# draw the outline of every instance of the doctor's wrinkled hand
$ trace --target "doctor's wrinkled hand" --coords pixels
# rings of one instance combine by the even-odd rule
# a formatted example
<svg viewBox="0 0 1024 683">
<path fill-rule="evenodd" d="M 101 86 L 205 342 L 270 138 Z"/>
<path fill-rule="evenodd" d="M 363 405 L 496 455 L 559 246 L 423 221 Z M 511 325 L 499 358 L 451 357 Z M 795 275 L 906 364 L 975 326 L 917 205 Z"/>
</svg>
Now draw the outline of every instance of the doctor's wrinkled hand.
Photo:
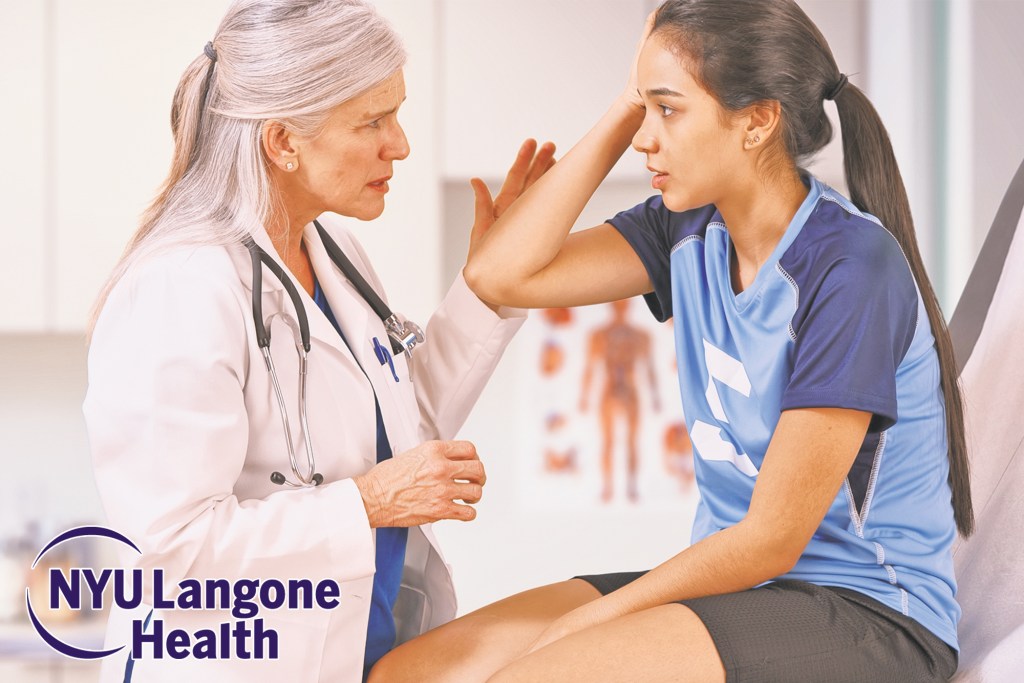
<svg viewBox="0 0 1024 683">
<path fill-rule="evenodd" d="M 371 527 L 410 527 L 445 519 L 468 521 L 475 519 L 476 511 L 471 505 L 480 501 L 486 475 L 474 445 L 467 441 L 429 441 L 378 464 L 365 474 L 354 479 L 362 496 Z"/>
</svg>

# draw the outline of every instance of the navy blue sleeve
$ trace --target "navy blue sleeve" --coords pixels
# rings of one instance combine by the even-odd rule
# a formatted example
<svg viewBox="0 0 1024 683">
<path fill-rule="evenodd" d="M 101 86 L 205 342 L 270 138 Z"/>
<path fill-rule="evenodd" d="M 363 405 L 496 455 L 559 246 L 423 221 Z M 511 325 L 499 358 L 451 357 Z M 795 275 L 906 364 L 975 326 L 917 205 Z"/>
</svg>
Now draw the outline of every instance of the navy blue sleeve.
<svg viewBox="0 0 1024 683">
<path fill-rule="evenodd" d="M 803 282 L 799 274 L 791 272 L 799 288 L 799 305 L 792 324 L 795 338 L 792 375 L 782 397 L 782 409 L 825 407 L 845 408 L 874 413 L 869 431 L 880 432 L 892 426 L 898 418 L 896 372 L 913 339 L 918 323 L 918 294 L 909 266 L 894 239 L 880 228 L 875 230 L 855 230 L 858 234 L 845 242 L 844 248 L 832 250 L 833 258 L 808 257 L 818 262 L 813 266 L 814 273 Z M 801 263 L 793 263 L 794 270 L 801 271 Z"/>
<path fill-rule="evenodd" d="M 607 221 L 620 232 L 642 261 L 654 286 L 654 291 L 645 295 L 644 298 L 653 314 L 662 323 L 672 316 L 672 295 L 670 283 L 670 253 L 675 240 L 671 240 L 672 220 L 672 213 L 666 208 L 660 195 L 656 195 L 631 209 L 621 212 Z"/>
</svg>

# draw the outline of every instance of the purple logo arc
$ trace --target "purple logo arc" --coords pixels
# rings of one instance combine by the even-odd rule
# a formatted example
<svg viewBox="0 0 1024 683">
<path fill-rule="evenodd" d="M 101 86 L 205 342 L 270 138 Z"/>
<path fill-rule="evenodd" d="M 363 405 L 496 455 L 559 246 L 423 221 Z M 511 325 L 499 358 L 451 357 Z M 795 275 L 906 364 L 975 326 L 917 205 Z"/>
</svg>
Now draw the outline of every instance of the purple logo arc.
<svg viewBox="0 0 1024 683">
<path fill-rule="evenodd" d="M 38 634 L 50 647 L 56 651 L 72 658 L 88 660 L 104 658 L 123 649 L 125 645 L 107 650 L 93 650 L 76 647 L 62 641 L 47 630 L 37 617 L 32 607 L 29 589 L 26 586 L 26 606 L 31 623 Z M 78 538 L 95 537 L 108 538 L 119 542 L 142 554 L 141 550 L 127 537 L 109 528 L 97 526 L 84 526 L 71 529 L 55 537 L 39 552 L 32 565 L 33 570 L 46 553 L 59 544 Z"/>
</svg>

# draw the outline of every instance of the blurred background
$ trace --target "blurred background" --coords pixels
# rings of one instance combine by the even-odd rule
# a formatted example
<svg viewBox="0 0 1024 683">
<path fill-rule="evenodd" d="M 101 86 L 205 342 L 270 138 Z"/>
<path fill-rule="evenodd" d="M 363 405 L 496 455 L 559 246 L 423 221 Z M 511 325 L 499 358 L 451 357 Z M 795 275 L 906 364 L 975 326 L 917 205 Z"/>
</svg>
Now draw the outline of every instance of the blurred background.
<svg viewBox="0 0 1024 683">
<path fill-rule="evenodd" d="M 95 680 L 95 669 L 50 654 L 25 622 L 24 590 L 39 572 L 28 569 L 45 540 L 74 525 L 102 521 L 81 410 L 87 382 L 84 330 L 93 299 L 167 170 L 171 149 L 169 102 L 181 72 L 213 35 L 228 0 L 0 0 L 0 125 L 6 149 L 0 168 L 0 240 L 7 265 L 0 307 L 0 653 L 0 680 Z M 476 442 L 489 471 L 487 491 L 475 523 L 437 525 L 456 576 L 462 613 L 519 590 L 582 573 L 645 568 L 664 560 L 686 545 L 696 499 L 688 480 L 688 442 L 680 432 L 670 327 L 655 324 L 640 301 L 633 301 L 624 321 L 652 339 L 650 358 L 635 357 L 640 419 L 633 439 L 623 415 L 602 419 L 594 413 L 606 364 L 598 361 L 586 386 L 588 338 L 615 318 L 611 307 L 536 313 L 513 344 L 461 436 Z M 463 262 L 473 215 L 468 178 L 482 176 L 496 189 L 523 138 L 551 139 L 563 153 L 587 130 L 622 88 L 644 17 L 658 3 L 645 0 L 376 0 L 407 42 L 407 101 L 401 114 L 413 154 L 397 167 L 384 217 L 356 228 L 397 309 L 418 322 L 427 319 Z M 800 3 L 828 38 L 841 69 L 872 98 L 887 125 L 911 200 L 925 260 L 949 317 L 1001 198 L 1024 152 L 1019 113 L 1024 109 L 1024 2 L 1017 0 L 806 0 Z M 592 226 L 652 195 L 642 157 L 630 150 L 579 221 Z M 84 613 L 63 615 L 71 641 L 99 645 L 103 620 Z M 824 181 L 843 189 L 840 147 L 835 141 L 811 167 Z M 55 562 L 81 564 L 93 550 L 87 548 Z M 658 380 L 649 388 L 646 362 Z"/>
</svg>

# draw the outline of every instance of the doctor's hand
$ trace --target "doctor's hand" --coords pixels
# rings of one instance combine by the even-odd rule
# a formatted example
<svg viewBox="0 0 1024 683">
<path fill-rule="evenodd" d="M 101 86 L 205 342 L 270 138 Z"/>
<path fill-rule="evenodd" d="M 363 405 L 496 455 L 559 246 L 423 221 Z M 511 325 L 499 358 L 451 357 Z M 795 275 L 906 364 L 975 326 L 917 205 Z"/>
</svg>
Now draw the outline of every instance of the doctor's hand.
<svg viewBox="0 0 1024 683">
<path fill-rule="evenodd" d="M 469 521 L 476 517 L 476 511 L 471 505 L 480 501 L 486 475 L 474 445 L 467 441 L 429 441 L 377 464 L 365 474 L 354 478 L 363 499 L 371 528 L 384 527 L 409 527 L 445 519 Z"/>
<path fill-rule="evenodd" d="M 469 258 L 473 254 L 480 241 L 494 223 L 511 205 L 522 194 L 548 170 L 554 165 L 555 144 L 551 142 L 546 142 L 538 148 L 536 140 L 527 139 L 520 148 L 516 158 L 509 170 L 497 196 L 493 198 L 486 184 L 479 178 L 474 178 L 470 181 L 475 197 L 475 221 L 470 235 Z"/>
</svg>

